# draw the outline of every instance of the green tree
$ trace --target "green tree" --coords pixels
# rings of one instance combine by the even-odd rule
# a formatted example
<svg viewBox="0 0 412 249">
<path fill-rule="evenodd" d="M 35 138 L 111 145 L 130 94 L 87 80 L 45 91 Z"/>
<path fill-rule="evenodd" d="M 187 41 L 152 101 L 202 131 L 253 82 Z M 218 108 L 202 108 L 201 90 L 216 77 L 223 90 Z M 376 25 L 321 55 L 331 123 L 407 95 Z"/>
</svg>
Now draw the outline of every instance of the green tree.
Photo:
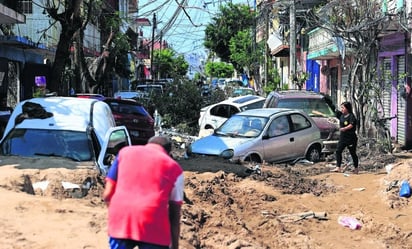
<svg viewBox="0 0 412 249">
<path fill-rule="evenodd" d="M 214 17 L 212 18 L 212 22 L 208 24 L 205 30 L 205 39 L 204 43 L 205 47 L 217 55 L 222 61 L 227 62 L 231 62 L 229 45 L 231 38 L 235 36 L 240 31 L 246 30 L 250 30 L 254 25 L 254 14 L 247 5 L 229 3 L 229 4 L 220 8 L 220 12 Z"/>
<path fill-rule="evenodd" d="M 156 50 L 154 52 L 154 58 L 153 62 L 154 64 L 155 72 L 159 78 L 179 78 L 183 77 L 187 73 L 189 66 L 183 55 L 176 55 L 176 52 L 174 50 L 167 48 L 168 49 Z"/>
<path fill-rule="evenodd" d="M 212 78 L 214 77 L 221 78 L 228 78 L 232 76 L 234 72 L 234 68 L 232 64 L 227 63 L 223 62 L 207 62 L 205 66 L 205 74 Z"/>
<path fill-rule="evenodd" d="M 244 72 L 248 73 L 250 71 L 254 71 L 262 57 L 260 52 L 259 54 L 260 49 L 255 49 L 252 43 L 253 39 L 252 35 L 250 30 L 241 30 L 231 38 L 229 44 L 230 56 L 230 60 L 234 65 L 236 70 L 243 73 Z"/>
<path fill-rule="evenodd" d="M 378 43 L 379 37 L 389 24 L 387 17 L 383 15 L 378 1 L 374 0 L 333 0 L 328 2 L 324 7 L 316 9 L 314 17 L 309 15 L 307 19 L 311 27 L 318 27 L 324 29 L 331 34 L 332 37 L 346 48 L 346 52 L 340 56 L 342 56 L 343 65 L 348 72 L 348 88 L 342 89 L 347 100 L 351 101 L 354 106 L 354 111 L 360 122 L 360 126 L 361 134 L 366 134 L 365 123 L 367 119 L 367 113 L 373 108 L 368 105 L 373 97 L 371 94 L 372 90 L 370 85 L 379 85 L 380 81 L 377 77 L 376 67 L 377 63 Z M 349 55 L 350 61 L 346 60 L 345 54 Z"/>
<path fill-rule="evenodd" d="M 263 90 L 265 94 L 267 94 L 274 90 L 279 89 L 281 80 L 279 73 L 276 67 L 271 67 L 273 68 L 269 69 L 268 76 L 268 80 L 266 86 L 263 87 Z"/>
<path fill-rule="evenodd" d="M 105 11 L 103 2 L 100 0 L 69 0 L 59 1 L 47 0 L 44 4 L 44 8 L 48 16 L 55 20 L 50 25 L 60 24 L 61 31 L 54 59 L 51 78 L 50 90 L 58 92 L 61 95 L 67 95 L 69 82 L 71 80 L 75 82 L 77 91 L 86 92 L 93 92 L 97 87 L 101 86 L 106 82 L 111 82 L 111 78 L 114 73 L 122 77 L 130 77 L 131 72 L 128 69 L 128 60 L 127 55 L 130 50 L 130 45 L 126 35 L 119 32 L 119 28 L 122 22 L 117 14 L 110 11 Z M 100 23 L 100 27 L 102 31 L 103 39 L 105 39 L 104 50 L 99 57 L 87 61 L 83 52 L 83 46 L 84 32 L 89 22 Z M 70 48 L 74 44 L 74 57 L 72 60 Z"/>
</svg>

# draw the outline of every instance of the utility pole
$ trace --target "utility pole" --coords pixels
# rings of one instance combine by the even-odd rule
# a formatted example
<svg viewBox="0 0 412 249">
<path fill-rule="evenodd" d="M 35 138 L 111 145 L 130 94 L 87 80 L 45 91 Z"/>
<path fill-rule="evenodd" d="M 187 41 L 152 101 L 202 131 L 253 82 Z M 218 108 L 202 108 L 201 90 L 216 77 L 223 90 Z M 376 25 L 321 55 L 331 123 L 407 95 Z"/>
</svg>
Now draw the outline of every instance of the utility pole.
<svg viewBox="0 0 412 249">
<path fill-rule="evenodd" d="M 290 67 L 289 65 L 290 76 L 292 76 L 292 83 L 293 84 L 289 83 L 289 87 L 291 90 L 291 86 L 296 88 L 295 84 L 296 70 L 296 17 L 295 0 L 290 0 L 289 15 L 290 13 L 290 39 L 289 43 L 290 43 L 289 59 Z"/>
<path fill-rule="evenodd" d="M 269 55 L 270 50 L 269 52 L 267 41 L 268 40 L 269 26 L 269 15 L 271 10 L 272 9 L 267 6 L 265 8 L 265 22 L 264 41 L 264 46 L 265 44 L 264 53 L 265 53 L 264 57 L 265 61 L 264 70 L 264 86 L 262 83 L 261 88 L 262 88 L 267 86 L 269 78 Z"/>
<path fill-rule="evenodd" d="M 150 72 L 152 80 L 153 83 L 155 77 L 154 76 L 154 68 L 153 64 L 154 50 L 154 42 L 156 26 L 156 13 L 154 13 L 153 16 L 153 22 L 152 35 L 151 48 L 150 65 Z"/>
</svg>

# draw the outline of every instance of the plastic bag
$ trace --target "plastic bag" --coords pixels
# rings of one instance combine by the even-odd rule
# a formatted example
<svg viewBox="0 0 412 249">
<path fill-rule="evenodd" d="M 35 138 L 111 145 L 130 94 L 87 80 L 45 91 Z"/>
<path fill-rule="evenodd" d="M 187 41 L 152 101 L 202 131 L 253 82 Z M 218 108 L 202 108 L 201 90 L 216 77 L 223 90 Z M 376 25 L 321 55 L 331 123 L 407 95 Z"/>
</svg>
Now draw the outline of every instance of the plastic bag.
<svg viewBox="0 0 412 249">
<path fill-rule="evenodd" d="M 403 180 L 401 184 L 399 195 L 401 197 L 405 197 L 409 198 L 411 195 L 411 188 L 408 181 L 407 180 Z"/>
<path fill-rule="evenodd" d="M 345 216 L 340 216 L 338 219 L 338 223 L 343 226 L 345 227 L 349 227 L 350 229 L 355 230 L 359 229 L 363 226 L 362 225 L 356 218 Z"/>
</svg>

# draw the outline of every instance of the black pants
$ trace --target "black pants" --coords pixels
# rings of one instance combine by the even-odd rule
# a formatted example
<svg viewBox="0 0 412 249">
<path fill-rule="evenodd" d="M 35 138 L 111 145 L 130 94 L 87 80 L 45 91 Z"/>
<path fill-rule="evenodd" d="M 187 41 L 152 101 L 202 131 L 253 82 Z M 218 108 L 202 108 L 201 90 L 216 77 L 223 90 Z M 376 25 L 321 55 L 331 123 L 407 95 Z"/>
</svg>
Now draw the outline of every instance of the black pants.
<svg viewBox="0 0 412 249">
<path fill-rule="evenodd" d="M 342 154 L 343 150 L 347 147 L 353 160 L 354 167 L 357 168 L 358 168 L 359 161 L 358 157 L 356 153 L 357 143 L 357 138 L 352 141 L 353 142 L 348 143 L 343 141 L 339 141 L 336 152 L 337 167 L 341 167 L 342 161 Z"/>
</svg>

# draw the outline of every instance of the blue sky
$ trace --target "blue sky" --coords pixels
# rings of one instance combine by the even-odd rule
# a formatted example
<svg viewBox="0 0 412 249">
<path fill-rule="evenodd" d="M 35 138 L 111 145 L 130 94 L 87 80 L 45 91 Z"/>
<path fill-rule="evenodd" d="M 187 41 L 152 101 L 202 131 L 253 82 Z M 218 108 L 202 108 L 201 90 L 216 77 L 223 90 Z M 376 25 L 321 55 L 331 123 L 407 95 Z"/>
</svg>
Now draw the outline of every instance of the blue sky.
<svg viewBox="0 0 412 249">
<path fill-rule="evenodd" d="M 157 35 L 163 30 L 162 40 L 166 40 L 173 49 L 182 54 L 192 54 L 205 55 L 203 44 L 204 32 L 205 27 L 209 24 L 211 19 L 218 11 L 220 5 L 225 5 L 230 2 L 236 4 L 240 3 L 250 5 L 253 9 L 254 0 L 185 0 L 139 0 L 139 7 L 138 17 L 148 18 L 152 23 L 153 17 L 153 13 L 156 13 L 157 23 Z M 152 27 L 143 27 L 144 37 L 151 39 Z M 184 11 L 180 8 L 179 12 L 178 3 L 186 2 Z"/>
</svg>

